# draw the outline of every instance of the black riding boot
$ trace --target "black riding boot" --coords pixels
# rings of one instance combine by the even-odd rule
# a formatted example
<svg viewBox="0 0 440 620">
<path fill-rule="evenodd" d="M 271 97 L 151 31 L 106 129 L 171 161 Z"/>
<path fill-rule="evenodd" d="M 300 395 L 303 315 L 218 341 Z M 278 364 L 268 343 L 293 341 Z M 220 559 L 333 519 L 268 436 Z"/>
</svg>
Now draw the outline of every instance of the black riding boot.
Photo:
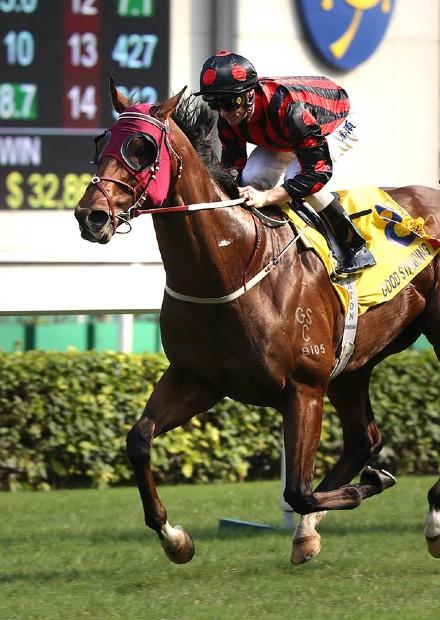
<svg viewBox="0 0 440 620">
<path fill-rule="evenodd" d="M 337 262 L 337 266 L 335 270 L 335 275 L 351 275 L 369 267 L 375 266 L 376 262 L 373 256 L 366 246 L 366 242 L 353 224 L 337 198 L 335 198 L 326 208 L 318 213 L 338 243 L 340 250 L 339 252 L 333 252 Z"/>
</svg>

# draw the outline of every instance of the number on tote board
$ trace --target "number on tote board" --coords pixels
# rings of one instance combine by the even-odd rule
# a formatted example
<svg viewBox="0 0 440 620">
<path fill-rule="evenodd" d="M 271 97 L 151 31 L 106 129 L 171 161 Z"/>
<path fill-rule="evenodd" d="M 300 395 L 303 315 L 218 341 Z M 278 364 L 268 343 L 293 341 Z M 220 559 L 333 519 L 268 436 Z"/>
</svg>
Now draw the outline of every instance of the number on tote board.
<svg viewBox="0 0 440 620">
<path fill-rule="evenodd" d="M 18 32 L 14 31 L 9 31 L 3 39 L 6 50 L 6 62 L 10 65 L 15 65 L 28 66 L 33 62 L 35 50 L 35 45 L 33 35 L 28 31 L 22 31 Z"/>
<path fill-rule="evenodd" d="M 148 17 L 154 15 L 154 0 L 118 0 L 117 7 L 117 11 L 118 15 L 122 16 L 126 16 L 137 17 L 137 16 Z"/>
<path fill-rule="evenodd" d="M 96 91 L 94 86 L 88 86 L 83 90 L 80 86 L 74 85 L 69 90 L 67 93 L 67 97 L 70 101 L 70 118 L 77 120 L 84 116 L 88 119 L 94 119 L 97 111 L 96 98 Z"/>
<path fill-rule="evenodd" d="M 67 42 L 71 51 L 70 61 L 73 66 L 82 66 L 88 68 L 95 66 L 98 60 L 98 43 L 97 36 L 90 32 L 79 33 L 75 32 L 69 38 Z"/>
<path fill-rule="evenodd" d="M 14 12 L 33 13 L 38 6 L 38 0 L 0 0 L 0 12 L 7 13 Z"/>
<path fill-rule="evenodd" d="M 0 85 L 0 119 L 6 120 L 9 119 L 19 119 L 29 120 L 37 118 L 37 87 L 35 84 L 15 83 L 4 83 Z"/>
<path fill-rule="evenodd" d="M 122 67 L 130 69 L 150 68 L 152 64 L 155 49 L 158 42 L 158 36 L 150 34 L 121 34 L 118 38 L 112 52 L 112 59 L 118 63 Z"/>
<path fill-rule="evenodd" d="M 75 14 L 90 15 L 94 15 L 98 13 L 98 9 L 96 6 L 96 0 L 71 0 L 71 12 Z"/>
<path fill-rule="evenodd" d="M 19 171 L 12 171 L 6 178 L 6 204 L 11 209 L 20 209 L 26 206 L 36 209 L 53 209 L 74 208 L 83 194 L 92 177 L 89 173 L 75 174 L 69 173 L 61 177 L 53 173 L 31 173 L 28 177 L 24 177 Z"/>
</svg>

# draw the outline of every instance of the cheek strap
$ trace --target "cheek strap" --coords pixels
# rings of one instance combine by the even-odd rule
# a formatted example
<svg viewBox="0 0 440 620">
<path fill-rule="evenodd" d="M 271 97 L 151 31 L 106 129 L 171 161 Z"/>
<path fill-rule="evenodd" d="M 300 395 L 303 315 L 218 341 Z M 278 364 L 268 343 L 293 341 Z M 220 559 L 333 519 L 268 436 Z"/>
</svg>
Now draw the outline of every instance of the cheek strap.
<svg viewBox="0 0 440 620">
<path fill-rule="evenodd" d="M 110 195 L 102 184 L 102 181 L 110 181 L 119 185 L 125 189 L 129 190 L 135 199 L 135 191 L 133 187 L 127 183 L 121 180 L 109 177 L 101 177 L 95 176 L 91 179 L 90 183 L 96 186 L 106 199 L 109 208 L 109 212 L 111 216 L 112 223 L 113 233 L 115 233 L 118 225 L 119 216 L 116 215 L 115 210 L 112 203 Z"/>
</svg>

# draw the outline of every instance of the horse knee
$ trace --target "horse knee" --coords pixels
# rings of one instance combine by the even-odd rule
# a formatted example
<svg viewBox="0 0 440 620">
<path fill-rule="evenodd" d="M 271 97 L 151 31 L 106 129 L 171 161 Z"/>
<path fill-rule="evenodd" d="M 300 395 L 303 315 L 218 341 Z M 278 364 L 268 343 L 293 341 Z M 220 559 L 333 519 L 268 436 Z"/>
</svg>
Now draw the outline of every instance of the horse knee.
<svg viewBox="0 0 440 620">
<path fill-rule="evenodd" d="M 146 436 L 141 427 L 140 422 L 137 422 L 128 433 L 126 439 L 126 450 L 130 462 L 134 463 L 140 460 L 144 461 L 145 459 L 149 457 L 151 441 L 151 437 Z"/>
</svg>

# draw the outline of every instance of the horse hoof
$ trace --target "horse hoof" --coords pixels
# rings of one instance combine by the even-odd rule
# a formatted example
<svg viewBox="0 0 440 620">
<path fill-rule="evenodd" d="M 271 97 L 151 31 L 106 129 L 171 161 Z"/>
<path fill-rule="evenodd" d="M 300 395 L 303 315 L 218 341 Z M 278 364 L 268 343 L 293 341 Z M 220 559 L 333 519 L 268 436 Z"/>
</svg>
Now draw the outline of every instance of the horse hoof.
<svg viewBox="0 0 440 620">
<path fill-rule="evenodd" d="M 176 539 L 175 537 L 172 541 L 168 540 L 161 540 L 162 546 L 168 558 L 173 562 L 177 564 L 183 564 L 188 562 L 193 558 L 195 551 L 194 541 L 190 535 L 180 526 L 175 526 L 174 530 L 179 530 L 180 536 Z"/>
<path fill-rule="evenodd" d="M 426 537 L 427 544 L 430 555 L 435 558 L 440 558 L 440 536 L 436 536 L 434 537 Z"/>
<path fill-rule="evenodd" d="M 360 480 L 360 485 L 370 485 L 376 487 L 377 491 L 375 492 L 379 493 L 395 485 L 397 481 L 395 477 L 390 473 L 383 469 L 378 470 L 371 467 L 367 465 L 361 473 Z"/>
<path fill-rule="evenodd" d="M 318 555 L 321 549 L 321 538 L 319 534 L 307 536 L 293 541 L 291 560 L 292 564 L 296 565 L 300 565 L 308 562 Z"/>
</svg>

